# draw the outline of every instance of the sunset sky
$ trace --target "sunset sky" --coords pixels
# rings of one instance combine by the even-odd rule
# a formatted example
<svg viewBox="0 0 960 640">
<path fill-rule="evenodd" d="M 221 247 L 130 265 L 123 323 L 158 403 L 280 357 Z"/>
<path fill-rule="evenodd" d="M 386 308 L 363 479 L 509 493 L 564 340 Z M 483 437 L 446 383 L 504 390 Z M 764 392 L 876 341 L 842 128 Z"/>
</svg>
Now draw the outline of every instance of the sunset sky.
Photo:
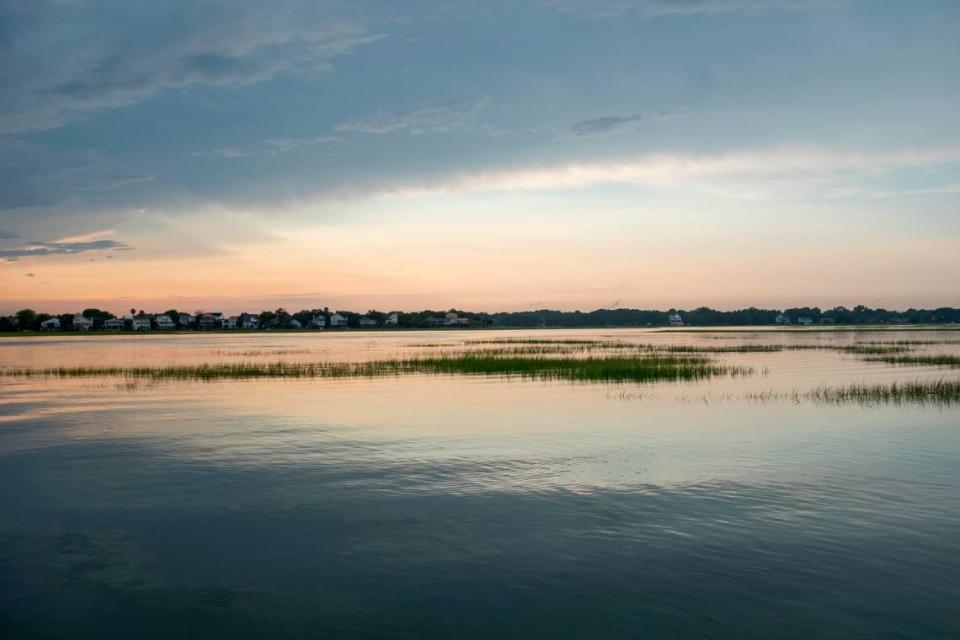
<svg viewBox="0 0 960 640">
<path fill-rule="evenodd" d="M 423 2 L 165 1 L 12 0 L 0 4 L 0 308 L 74 312 L 85 307 L 239 311 L 271 308 L 421 309 L 458 307 L 472 310 L 622 307 L 661 308 L 865 304 L 890 308 L 960 306 L 960 2 L 913 0 L 580 0 Z"/>
</svg>

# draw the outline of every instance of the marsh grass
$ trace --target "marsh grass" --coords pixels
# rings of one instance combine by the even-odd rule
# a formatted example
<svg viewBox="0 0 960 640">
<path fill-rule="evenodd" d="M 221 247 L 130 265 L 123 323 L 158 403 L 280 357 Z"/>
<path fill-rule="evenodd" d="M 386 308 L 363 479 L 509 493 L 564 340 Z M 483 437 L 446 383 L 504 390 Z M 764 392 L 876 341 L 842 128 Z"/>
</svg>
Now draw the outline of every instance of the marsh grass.
<svg viewBox="0 0 960 640">
<path fill-rule="evenodd" d="M 960 381 L 947 380 L 865 384 L 853 384 L 842 386 L 821 386 L 809 391 L 803 392 L 795 390 L 786 392 L 771 391 L 743 394 L 743 398 L 757 402 L 788 401 L 798 403 L 805 401 L 823 404 L 845 404 L 849 403 L 870 404 L 926 404 L 949 405 L 960 404 Z"/>
<path fill-rule="evenodd" d="M 956 367 L 960 367 L 960 356 L 950 355 L 929 355 L 916 354 L 912 355 L 886 356 L 870 357 L 866 358 L 867 361 L 874 362 L 882 362 L 895 365 L 922 365 Z"/>
<path fill-rule="evenodd" d="M 87 377 L 118 377 L 127 379 L 208 381 L 230 379 L 275 378 L 330 378 L 395 376 L 411 374 L 438 374 L 517 377 L 592 382 L 639 382 L 665 380 L 693 380 L 722 375 L 746 375 L 752 373 L 752 368 L 717 365 L 705 358 L 655 355 L 571 358 L 494 357 L 465 354 L 459 355 L 359 362 L 276 363 L 221 363 L 159 367 L 69 367 L 9 370 L 4 372 L 5 376 L 74 378 Z"/>
</svg>

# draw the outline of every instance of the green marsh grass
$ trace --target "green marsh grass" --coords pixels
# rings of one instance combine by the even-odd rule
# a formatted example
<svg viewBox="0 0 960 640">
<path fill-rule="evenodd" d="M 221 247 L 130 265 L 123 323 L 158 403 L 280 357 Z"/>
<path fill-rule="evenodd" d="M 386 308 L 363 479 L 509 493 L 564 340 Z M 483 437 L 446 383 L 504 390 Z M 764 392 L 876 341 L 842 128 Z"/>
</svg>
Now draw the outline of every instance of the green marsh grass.
<svg viewBox="0 0 960 640">
<path fill-rule="evenodd" d="M 950 355 L 929 355 L 916 354 L 912 355 L 886 356 L 870 357 L 866 358 L 867 361 L 876 362 L 882 362 L 895 365 L 922 365 L 956 367 L 960 367 L 960 356 Z"/>
<path fill-rule="evenodd" d="M 17 377 L 115 377 L 156 380 L 207 380 L 270 378 L 328 378 L 396 376 L 410 374 L 440 374 L 517 377 L 556 380 L 608 382 L 639 382 L 665 380 L 693 380 L 722 375 L 744 375 L 752 373 L 752 368 L 721 366 L 701 357 L 648 354 L 640 356 L 616 356 L 575 358 L 497 357 L 458 355 L 360 362 L 276 363 L 221 363 L 158 367 L 61 367 L 57 368 L 6 370 L 3 375 Z"/>
</svg>

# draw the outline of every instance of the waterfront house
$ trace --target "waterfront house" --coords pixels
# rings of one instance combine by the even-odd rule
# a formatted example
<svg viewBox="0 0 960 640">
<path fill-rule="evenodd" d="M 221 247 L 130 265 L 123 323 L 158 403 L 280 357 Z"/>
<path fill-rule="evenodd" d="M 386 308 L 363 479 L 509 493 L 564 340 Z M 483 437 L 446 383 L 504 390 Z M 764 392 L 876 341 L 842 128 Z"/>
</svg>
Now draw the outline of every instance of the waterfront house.
<svg viewBox="0 0 960 640">
<path fill-rule="evenodd" d="M 74 331 L 88 331 L 92 329 L 93 325 L 93 321 L 87 318 L 80 314 L 78 314 L 73 317 L 72 322 L 72 327 Z"/>
<path fill-rule="evenodd" d="M 814 322 L 812 318 L 805 316 L 804 317 L 800 317 L 798 320 L 798 324 L 805 325 L 805 326 L 812 325 Z"/>
<path fill-rule="evenodd" d="M 181 328 L 192 328 L 195 323 L 195 318 L 192 314 L 185 312 L 180 312 L 176 315 L 178 315 L 179 324 Z"/>
<path fill-rule="evenodd" d="M 118 331 L 124 329 L 124 324 L 123 320 L 115 318 L 111 318 L 104 321 L 102 326 L 103 330 L 112 331 Z"/>
<path fill-rule="evenodd" d="M 61 328 L 60 318 L 51 318 L 41 322 L 40 327 L 42 331 L 59 331 Z"/>
<path fill-rule="evenodd" d="M 377 321 L 374 319 L 367 316 L 364 316 L 359 319 L 359 326 L 362 328 L 371 328 L 377 326 Z"/>
<path fill-rule="evenodd" d="M 293 329 L 301 329 L 302 327 L 302 323 L 298 320 L 294 318 L 292 318 L 289 323 L 289 327 Z"/>
<path fill-rule="evenodd" d="M 432 316 L 425 319 L 425 325 L 432 327 L 438 327 L 444 325 L 444 318 Z"/>
<path fill-rule="evenodd" d="M 775 324 L 786 325 L 791 324 L 790 318 L 784 314 L 780 313 L 775 318 Z"/>
<path fill-rule="evenodd" d="M 155 317 L 154 322 L 158 330 L 173 330 L 176 326 L 172 318 L 169 315 L 163 314 Z"/>
<path fill-rule="evenodd" d="M 149 315 L 143 314 L 142 313 L 132 317 L 131 326 L 134 331 L 147 331 L 151 330 L 151 319 Z"/>
<path fill-rule="evenodd" d="M 681 315 L 678 313 L 673 313 L 668 316 L 668 325 L 677 327 L 684 326 L 684 322 Z"/>
<path fill-rule="evenodd" d="M 399 320 L 399 312 L 391 312 L 387 317 L 384 322 L 384 327 L 394 327 L 398 326 Z"/>
<path fill-rule="evenodd" d="M 222 313 L 201 313 L 197 315 L 197 328 L 206 330 L 218 328 L 223 317 Z"/>
<path fill-rule="evenodd" d="M 229 316 L 231 317 L 222 316 L 220 319 L 220 328 L 227 330 L 233 330 L 237 328 L 238 324 L 239 316 Z"/>
<path fill-rule="evenodd" d="M 324 329 L 326 326 L 326 317 L 321 314 L 313 317 L 310 324 L 312 328 L 317 329 Z"/>
<path fill-rule="evenodd" d="M 347 327 L 347 318 L 339 313 L 334 313 L 330 318 L 330 327 Z"/>
<path fill-rule="evenodd" d="M 443 322 L 443 326 L 464 326 L 469 325 L 469 318 L 463 317 L 454 312 L 449 312 L 444 315 Z"/>
<path fill-rule="evenodd" d="M 247 313 L 241 313 L 239 317 L 239 326 L 241 329 L 252 330 L 259 328 L 259 316 Z"/>
</svg>

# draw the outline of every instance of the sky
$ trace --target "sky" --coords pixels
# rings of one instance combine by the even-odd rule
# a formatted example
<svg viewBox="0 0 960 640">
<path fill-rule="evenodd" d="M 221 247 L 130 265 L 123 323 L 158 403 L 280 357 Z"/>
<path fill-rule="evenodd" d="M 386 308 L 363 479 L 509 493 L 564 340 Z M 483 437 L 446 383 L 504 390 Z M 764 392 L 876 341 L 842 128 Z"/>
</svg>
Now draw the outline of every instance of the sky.
<svg viewBox="0 0 960 640">
<path fill-rule="evenodd" d="M 960 305 L 960 3 L 950 0 L 596 0 L 341 2 L 321 0 L 170 0 L 150 4 L 120 0 L 9 0 L 0 4 L 0 313 L 28 307 L 53 312 L 75 312 L 85 307 L 246 311 L 277 308 L 529 310 L 544 309 L 837 306 L 930 307 Z"/>
</svg>

